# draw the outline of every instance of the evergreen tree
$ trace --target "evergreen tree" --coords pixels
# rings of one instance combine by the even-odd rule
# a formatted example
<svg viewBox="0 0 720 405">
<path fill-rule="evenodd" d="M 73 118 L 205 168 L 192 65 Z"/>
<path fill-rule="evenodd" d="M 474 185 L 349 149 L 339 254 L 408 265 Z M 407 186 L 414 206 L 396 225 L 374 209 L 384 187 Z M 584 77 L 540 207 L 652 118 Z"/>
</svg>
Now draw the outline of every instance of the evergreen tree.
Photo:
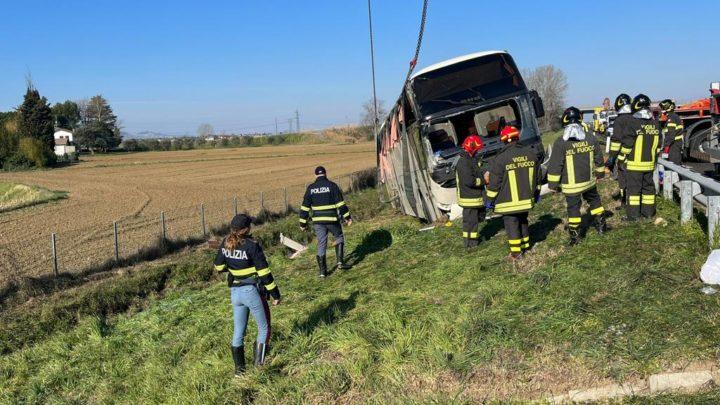
<svg viewBox="0 0 720 405">
<path fill-rule="evenodd" d="M 36 139 L 42 143 L 49 153 L 54 149 L 54 121 L 52 111 L 45 97 L 41 97 L 38 91 L 32 84 L 28 84 L 27 90 L 22 105 L 17 109 L 20 115 L 19 124 L 19 131 L 21 136 L 28 137 Z"/>
<path fill-rule="evenodd" d="M 62 103 L 53 104 L 52 111 L 55 121 L 55 123 L 58 127 L 72 130 L 77 127 L 81 119 L 79 106 L 73 101 L 68 100 Z"/>
<path fill-rule="evenodd" d="M 80 113 L 82 125 L 75 133 L 75 142 L 83 148 L 91 149 L 91 151 L 98 150 L 106 151 L 108 149 L 118 147 L 122 140 L 118 124 L 117 119 L 107 101 L 101 95 L 97 95 L 80 105 Z"/>
</svg>

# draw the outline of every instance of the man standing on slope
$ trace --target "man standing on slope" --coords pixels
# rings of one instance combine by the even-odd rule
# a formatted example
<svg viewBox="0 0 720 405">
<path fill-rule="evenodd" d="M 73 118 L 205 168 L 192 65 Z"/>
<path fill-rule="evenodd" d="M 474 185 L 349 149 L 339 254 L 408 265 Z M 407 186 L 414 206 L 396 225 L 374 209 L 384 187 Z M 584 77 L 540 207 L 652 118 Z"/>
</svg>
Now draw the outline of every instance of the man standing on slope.
<svg viewBox="0 0 720 405">
<path fill-rule="evenodd" d="M 621 202 L 620 209 L 624 209 L 627 203 L 626 165 L 625 167 L 626 154 L 621 153 L 621 138 L 623 134 L 630 130 L 631 124 L 633 120 L 631 108 L 632 101 L 629 95 L 623 93 L 618 95 L 615 101 L 615 109 L 618 114 L 613 124 L 613 134 L 611 138 L 610 151 L 606 165 L 610 172 L 612 172 L 617 162 L 617 178 Z"/>
<path fill-rule="evenodd" d="M 540 200 L 541 174 L 540 166 L 537 155 L 531 148 L 518 143 L 520 133 L 518 129 L 512 126 L 505 126 L 501 132 L 501 141 L 507 143 L 491 161 L 489 173 L 489 182 L 486 192 L 487 197 L 486 204 L 486 209 L 494 209 L 496 213 L 502 214 L 510 251 L 508 258 L 513 261 L 520 259 L 523 253 L 530 249 L 530 240 L 528 218 L 528 212 Z"/>
<path fill-rule="evenodd" d="M 678 165 L 682 164 L 683 132 L 684 128 L 681 118 L 675 111 L 676 106 L 674 101 L 667 99 L 660 102 L 659 106 L 666 120 L 665 125 L 662 131 L 663 135 L 663 157 Z"/>
<path fill-rule="evenodd" d="M 548 169 L 548 187 L 555 191 L 561 190 L 566 198 L 568 214 L 568 222 L 567 227 L 569 234 L 571 246 L 577 244 L 580 238 L 581 214 L 581 208 L 583 198 L 589 205 L 589 210 L 595 221 L 594 224 L 599 234 L 605 233 L 606 227 L 604 210 L 596 184 L 596 178 L 603 178 L 605 171 L 603 154 L 594 136 L 587 134 L 581 124 L 582 116 L 580 110 L 575 107 L 570 107 L 562 114 L 562 124 L 564 128 L 563 136 L 557 139 L 553 146 Z"/>
<path fill-rule="evenodd" d="M 327 179 L 324 166 L 319 166 L 315 169 L 316 181 L 307 187 L 299 215 L 300 225 L 304 231 L 307 227 L 308 219 L 312 220 L 313 228 L 318 240 L 317 261 L 319 268 L 319 275 L 322 279 L 327 276 L 326 250 L 328 238 L 328 234 L 332 234 L 335 240 L 335 250 L 338 269 L 345 269 L 349 268 L 344 264 L 344 240 L 341 220 L 348 225 L 352 225 L 352 219 L 348 208 L 343 198 L 342 191 L 337 184 Z"/>
<path fill-rule="evenodd" d="M 461 152 L 456 168 L 456 185 L 458 205 L 463 208 L 463 219 L 462 226 L 463 236 L 465 243 L 465 248 L 472 248 L 478 246 L 479 242 L 478 226 L 485 218 L 485 210 L 482 193 L 484 184 L 483 177 L 480 171 L 480 162 L 477 155 L 480 150 L 484 147 L 482 140 L 477 134 L 471 133 L 462 143 L 463 152 Z"/>
</svg>

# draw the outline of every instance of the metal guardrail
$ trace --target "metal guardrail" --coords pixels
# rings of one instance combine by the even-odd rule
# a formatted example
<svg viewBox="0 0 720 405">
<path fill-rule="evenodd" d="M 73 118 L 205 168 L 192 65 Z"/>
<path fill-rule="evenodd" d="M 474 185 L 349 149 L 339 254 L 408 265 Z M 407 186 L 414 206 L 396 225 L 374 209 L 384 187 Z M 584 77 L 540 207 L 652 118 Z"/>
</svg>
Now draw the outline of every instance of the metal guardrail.
<svg viewBox="0 0 720 405">
<path fill-rule="evenodd" d="M 680 219 L 682 224 L 689 222 L 693 216 L 693 207 L 695 202 L 704 207 L 707 220 L 707 226 L 710 249 L 715 246 L 716 238 L 715 234 L 720 224 L 720 182 L 684 167 L 680 166 L 661 158 L 659 159 L 655 177 L 656 181 L 656 189 L 660 190 L 658 182 L 659 172 L 663 170 L 662 196 L 668 200 L 674 200 L 674 192 L 677 188 L 680 199 L 681 214 Z"/>
</svg>

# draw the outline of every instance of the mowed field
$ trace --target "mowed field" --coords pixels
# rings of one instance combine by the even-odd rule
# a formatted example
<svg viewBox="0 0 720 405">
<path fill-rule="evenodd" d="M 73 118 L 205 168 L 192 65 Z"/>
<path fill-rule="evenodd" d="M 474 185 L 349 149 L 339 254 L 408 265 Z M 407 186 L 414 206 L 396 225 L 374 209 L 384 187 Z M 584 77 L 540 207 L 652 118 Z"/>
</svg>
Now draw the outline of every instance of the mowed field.
<svg viewBox="0 0 720 405">
<path fill-rule="evenodd" d="M 313 169 L 320 164 L 326 166 L 330 178 L 348 184 L 349 174 L 375 165 L 374 145 L 370 143 L 352 144 L 300 145 L 229 149 L 156 152 L 94 156 L 84 156 L 80 164 L 52 170 L 0 174 L 0 181 L 37 185 L 48 189 L 68 192 L 68 199 L 0 214 L 0 285 L 10 277 L 46 275 L 52 271 L 50 235 L 57 232 L 60 271 L 77 271 L 114 257 L 113 221 L 118 221 L 121 255 L 132 254 L 137 249 L 154 241 L 161 231 L 160 212 L 165 211 L 168 237 L 172 238 L 187 237 L 202 234 L 199 205 L 204 204 L 207 228 L 227 222 L 234 211 L 234 197 L 238 198 L 239 210 L 258 211 L 261 197 L 266 207 L 273 210 L 283 208 L 285 192 L 291 205 L 299 205 L 305 185 L 314 180 Z"/>
</svg>

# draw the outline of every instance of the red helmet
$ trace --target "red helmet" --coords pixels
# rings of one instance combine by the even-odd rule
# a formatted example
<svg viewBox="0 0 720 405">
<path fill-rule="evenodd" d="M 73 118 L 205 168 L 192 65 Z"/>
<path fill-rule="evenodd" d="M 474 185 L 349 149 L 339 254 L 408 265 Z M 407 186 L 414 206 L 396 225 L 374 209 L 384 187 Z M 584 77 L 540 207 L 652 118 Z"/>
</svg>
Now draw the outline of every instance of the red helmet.
<svg viewBox="0 0 720 405">
<path fill-rule="evenodd" d="M 481 138 L 477 135 L 470 135 L 465 138 L 462 144 L 462 148 L 469 154 L 473 156 L 480 150 L 484 149 L 484 144 Z"/>
<path fill-rule="evenodd" d="M 501 141 L 506 142 L 508 142 L 519 139 L 520 133 L 518 129 L 516 127 L 508 125 L 508 126 L 503 127 L 501 131 Z"/>
</svg>

